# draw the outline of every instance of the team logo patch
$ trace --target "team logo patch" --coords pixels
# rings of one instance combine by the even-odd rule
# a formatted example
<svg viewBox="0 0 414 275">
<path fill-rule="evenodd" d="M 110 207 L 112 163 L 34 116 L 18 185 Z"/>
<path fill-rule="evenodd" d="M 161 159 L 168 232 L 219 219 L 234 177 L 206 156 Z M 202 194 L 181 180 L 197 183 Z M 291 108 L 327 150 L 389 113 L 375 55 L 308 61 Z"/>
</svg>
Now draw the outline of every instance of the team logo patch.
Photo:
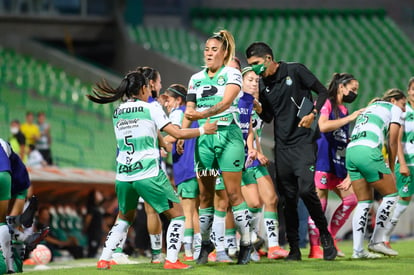
<svg viewBox="0 0 414 275">
<path fill-rule="evenodd" d="M 287 76 L 286 79 L 286 85 L 291 86 L 293 82 L 291 78 L 289 77 L 291 76 Z"/>
<path fill-rule="evenodd" d="M 226 82 L 224 77 L 223 76 L 219 76 L 217 80 L 217 84 L 221 86 L 223 86 Z"/>
<path fill-rule="evenodd" d="M 320 183 L 324 185 L 328 184 L 327 183 L 327 179 L 326 175 L 323 175 L 321 178 Z"/>
</svg>

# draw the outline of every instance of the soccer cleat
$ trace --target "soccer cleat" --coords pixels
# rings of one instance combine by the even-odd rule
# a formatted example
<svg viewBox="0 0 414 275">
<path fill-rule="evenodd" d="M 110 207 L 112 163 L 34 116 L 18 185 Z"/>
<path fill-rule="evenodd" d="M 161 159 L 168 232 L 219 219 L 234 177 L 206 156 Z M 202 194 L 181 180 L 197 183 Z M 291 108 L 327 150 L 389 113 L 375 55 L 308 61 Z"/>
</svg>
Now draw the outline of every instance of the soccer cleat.
<svg viewBox="0 0 414 275">
<path fill-rule="evenodd" d="M 279 259 L 286 258 L 289 254 L 290 253 L 286 250 L 285 250 L 279 246 L 273 246 L 275 247 L 270 247 L 268 250 L 267 257 L 270 259 Z M 258 250 L 260 256 L 260 249 L 259 251 Z"/>
<path fill-rule="evenodd" d="M 39 244 L 48 234 L 50 230 L 50 228 L 48 227 L 46 227 L 41 230 L 42 231 L 36 232 L 28 236 L 24 241 L 27 251 L 31 251 L 36 248 L 37 244 Z"/>
<path fill-rule="evenodd" d="M 377 254 L 373 253 L 363 250 L 359 252 L 355 251 L 354 252 L 352 256 L 352 259 L 372 259 L 381 258 L 381 256 Z"/>
<path fill-rule="evenodd" d="M 216 253 L 216 257 L 215 260 L 216 262 L 229 263 L 233 262 L 233 260 L 229 257 L 225 251 L 220 251 Z M 212 254 L 211 252 L 210 254 Z"/>
<path fill-rule="evenodd" d="M 184 261 L 194 261 L 194 257 L 192 256 L 188 256 L 184 255 L 183 260 Z"/>
<path fill-rule="evenodd" d="M 154 264 L 159 264 L 163 262 L 164 260 L 162 255 L 161 253 L 159 254 L 152 254 L 151 259 L 151 263 Z"/>
<path fill-rule="evenodd" d="M 335 238 L 334 240 L 334 245 L 337 251 L 337 257 L 345 257 L 345 254 L 338 248 L 337 244 L 337 240 Z"/>
<path fill-rule="evenodd" d="M 196 263 L 199 264 L 206 264 L 208 261 L 209 254 L 215 249 L 214 244 L 210 241 L 202 241 L 202 243 L 200 253 L 198 258 L 197 259 Z"/>
<path fill-rule="evenodd" d="M 99 260 L 97 264 L 97 269 L 101 269 L 102 270 L 106 269 L 110 269 L 111 267 L 110 261 L 103 260 Z"/>
<path fill-rule="evenodd" d="M 253 249 L 253 247 L 250 243 L 249 245 L 240 245 L 240 249 L 239 251 L 237 264 L 248 264 L 250 260 L 250 255 Z"/>
<path fill-rule="evenodd" d="M 253 252 L 252 250 L 250 256 L 250 260 L 252 260 L 254 262 L 259 262 L 260 260 L 260 256 L 258 252 L 256 251 L 254 247 L 253 248 Z"/>
<path fill-rule="evenodd" d="M 257 240 L 253 243 L 253 246 L 256 251 L 259 251 L 265 242 L 265 240 L 259 236 L 257 236 Z"/>
<path fill-rule="evenodd" d="M 318 246 L 311 246 L 310 251 L 308 257 L 308 258 L 317 259 L 322 259 L 323 257 L 323 253 L 322 249 Z"/>
<path fill-rule="evenodd" d="M 291 250 L 293 249 L 291 249 L 288 255 L 285 259 L 287 261 L 299 261 L 303 260 L 301 258 L 301 253 L 299 249 L 299 248 L 295 249 Z"/>
<path fill-rule="evenodd" d="M 216 252 L 214 251 L 210 253 L 209 253 L 208 257 L 208 261 L 211 262 L 215 262 L 216 260 Z"/>
<path fill-rule="evenodd" d="M 34 217 L 38 208 L 38 200 L 36 196 L 34 195 L 29 199 L 29 203 L 27 207 L 21 215 L 19 216 L 20 224 L 27 228 L 31 227 L 33 223 Z"/>
<path fill-rule="evenodd" d="M 111 263 L 114 264 L 137 264 L 138 262 L 130 260 L 128 255 L 124 253 L 114 253 L 112 257 Z"/>
<path fill-rule="evenodd" d="M 192 268 L 191 266 L 183 263 L 178 260 L 175 262 L 174 263 L 169 261 L 170 260 L 165 260 L 164 267 L 164 269 L 187 269 Z"/>
<path fill-rule="evenodd" d="M 323 249 L 323 259 L 326 260 L 334 260 L 337 255 L 337 251 L 334 245 L 333 239 L 331 235 L 329 234 L 322 234 L 320 235 L 320 239 Z"/>
<path fill-rule="evenodd" d="M 388 247 L 382 242 L 378 243 L 374 243 L 376 244 L 371 243 L 368 245 L 368 249 L 369 251 L 379 253 L 388 256 L 397 256 L 398 254 L 398 252 Z"/>
</svg>

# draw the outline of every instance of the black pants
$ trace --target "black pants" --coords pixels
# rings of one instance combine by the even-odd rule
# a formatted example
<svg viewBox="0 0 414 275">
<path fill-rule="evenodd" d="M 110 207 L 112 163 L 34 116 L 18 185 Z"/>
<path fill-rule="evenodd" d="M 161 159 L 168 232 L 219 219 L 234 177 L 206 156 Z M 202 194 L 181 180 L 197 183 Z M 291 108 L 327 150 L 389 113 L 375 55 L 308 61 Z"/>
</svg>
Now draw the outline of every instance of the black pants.
<svg viewBox="0 0 414 275">
<path fill-rule="evenodd" d="M 321 234 L 329 234 L 327 227 L 327 222 L 319 199 L 315 191 L 314 176 L 314 170 L 316 151 L 316 145 L 312 144 L 299 144 L 295 146 L 287 147 L 276 146 L 275 151 L 275 155 L 276 181 L 280 195 L 284 197 L 285 205 L 286 233 L 288 242 L 291 250 L 299 250 L 299 233 L 298 202 L 299 197 L 302 199 L 311 217 L 314 221 Z"/>
</svg>

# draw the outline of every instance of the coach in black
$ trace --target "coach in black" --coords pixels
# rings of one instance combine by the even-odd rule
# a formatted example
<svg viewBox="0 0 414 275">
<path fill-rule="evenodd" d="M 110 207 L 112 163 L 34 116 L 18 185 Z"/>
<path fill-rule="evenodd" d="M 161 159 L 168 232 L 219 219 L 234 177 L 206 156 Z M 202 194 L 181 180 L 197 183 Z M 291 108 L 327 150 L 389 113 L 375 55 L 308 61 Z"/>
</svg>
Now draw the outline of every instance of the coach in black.
<svg viewBox="0 0 414 275">
<path fill-rule="evenodd" d="M 328 91 L 313 74 L 304 65 L 297 63 L 275 62 L 272 49 L 266 44 L 262 42 L 255 42 L 248 47 L 246 51 L 247 62 L 261 78 L 259 85 L 260 94 L 259 99 L 263 107 L 261 118 L 269 124 L 274 119 L 275 157 L 275 162 L 277 185 L 281 196 L 285 198 L 285 213 L 287 237 L 290 247 L 290 252 L 286 260 L 301 260 L 301 253 L 299 247 L 299 236 L 298 231 L 299 225 L 297 207 L 299 195 L 302 198 L 311 216 L 320 232 L 320 238 L 324 253 L 324 260 L 333 260 L 337 254 L 332 238 L 327 228 L 327 221 L 316 193 L 314 181 L 314 168 L 316 153 L 316 140 L 318 130 L 311 126 L 328 96 Z M 318 98 L 315 106 L 313 108 L 311 91 L 317 92 Z"/>
</svg>

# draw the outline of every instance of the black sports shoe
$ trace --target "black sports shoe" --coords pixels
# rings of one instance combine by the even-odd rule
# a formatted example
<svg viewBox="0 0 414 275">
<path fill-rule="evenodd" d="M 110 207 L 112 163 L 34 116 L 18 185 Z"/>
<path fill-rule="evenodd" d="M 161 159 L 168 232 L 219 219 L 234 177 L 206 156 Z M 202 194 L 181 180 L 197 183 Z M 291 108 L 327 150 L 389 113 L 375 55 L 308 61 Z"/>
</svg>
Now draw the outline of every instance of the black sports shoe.
<svg viewBox="0 0 414 275">
<path fill-rule="evenodd" d="M 50 228 L 48 227 L 46 227 L 41 230 L 41 231 L 33 233 L 32 235 L 28 236 L 26 240 L 24 242 L 26 246 L 26 250 L 29 251 L 31 251 L 36 248 L 37 244 L 39 244 L 48 234 L 50 230 Z"/>
<path fill-rule="evenodd" d="M 253 247 L 250 243 L 249 245 L 240 245 L 240 249 L 239 251 L 237 264 L 248 264 L 250 260 L 250 255 L 253 249 Z"/>
<path fill-rule="evenodd" d="M 20 222 L 20 224 L 27 228 L 31 227 L 32 226 L 35 214 L 38 208 L 38 200 L 36 196 L 34 194 L 29 200 L 29 204 L 22 214 L 18 217 L 18 219 Z"/>
<path fill-rule="evenodd" d="M 320 234 L 320 238 L 321 244 L 323 248 L 323 256 L 324 260 L 334 260 L 337 255 L 337 251 L 334 245 L 334 242 L 332 236 L 329 234 Z"/>
<path fill-rule="evenodd" d="M 299 261 L 303 260 L 301 258 L 301 253 L 299 249 L 291 249 L 288 255 L 285 259 L 287 261 Z"/>
<path fill-rule="evenodd" d="M 256 251 L 259 251 L 265 242 L 264 239 L 259 236 L 257 236 L 257 238 L 256 242 L 253 243 L 253 246 Z"/>
<path fill-rule="evenodd" d="M 208 255 L 215 249 L 214 244 L 210 241 L 202 241 L 202 243 L 200 253 L 198 258 L 196 262 L 198 264 L 206 264 L 208 261 Z"/>
</svg>

